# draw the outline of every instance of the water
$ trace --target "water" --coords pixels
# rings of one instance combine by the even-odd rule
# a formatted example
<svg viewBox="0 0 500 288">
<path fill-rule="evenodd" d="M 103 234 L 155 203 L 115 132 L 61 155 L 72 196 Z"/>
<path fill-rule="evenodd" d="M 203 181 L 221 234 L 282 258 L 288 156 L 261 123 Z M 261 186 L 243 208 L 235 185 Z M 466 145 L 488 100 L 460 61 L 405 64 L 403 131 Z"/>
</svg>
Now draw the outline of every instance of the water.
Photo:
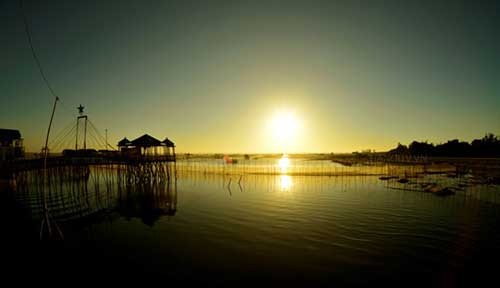
<svg viewBox="0 0 500 288">
<path fill-rule="evenodd" d="M 132 275 L 146 275 L 163 276 L 170 281 L 182 283 L 196 282 L 238 286 L 253 283 L 283 286 L 329 286 L 333 284 L 360 285 L 401 282 L 422 283 L 429 285 L 455 285 L 467 280 L 475 283 L 495 278 L 494 267 L 500 253 L 500 190 L 498 186 L 469 186 L 452 196 L 442 198 L 428 193 L 395 189 L 403 187 L 379 180 L 377 176 L 306 176 L 210 173 L 179 169 L 158 180 L 149 179 L 142 183 L 131 182 L 118 174 L 116 167 L 94 167 L 89 170 L 90 174 L 69 181 L 58 178 L 59 173 L 52 173 L 48 201 L 51 213 L 64 235 L 65 241 L 48 246 L 33 243 L 38 242 L 41 208 L 40 186 L 35 184 L 36 175 L 27 174 L 18 179 L 15 189 L 4 187 L 2 193 L 17 204 L 7 211 L 9 218 L 1 217 L 13 239 L 34 240 L 29 245 L 39 248 L 44 258 L 49 250 L 57 271 L 80 273 L 67 268 L 68 263 L 81 267 L 99 267 L 98 271 L 118 271 Z M 447 181 L 458 181 L 434 174 Z"/>
</svg>

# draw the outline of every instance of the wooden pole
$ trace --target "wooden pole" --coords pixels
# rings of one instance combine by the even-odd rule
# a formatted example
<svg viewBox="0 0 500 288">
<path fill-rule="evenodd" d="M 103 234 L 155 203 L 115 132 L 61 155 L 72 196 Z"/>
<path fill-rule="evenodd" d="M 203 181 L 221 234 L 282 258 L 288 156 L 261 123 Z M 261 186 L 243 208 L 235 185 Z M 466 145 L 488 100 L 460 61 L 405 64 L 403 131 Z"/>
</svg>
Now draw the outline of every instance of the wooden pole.
<svg viewBox="0 0 500 288">
<path fill-rule="evenodd" d="M 84 147 L 84 150 L 86 150 L 86 141 L 87 125 L 87 117 L 85 116 L 84 132 L 84 145 L 83 143 Z"/>
<path fill-rule="evenodd" d="M 44 165 L 44 169 L 46 169 L 46 162 L 48 154 L 48 141 L 52 123 L 55 112 L 56 106 L 59 99 L 60 98 L 56 97 L 54 103 L 53 107 L 49 124 L 46 136 L 45 145 Z"/>
<path fill-rule="evenodd" d="M 79 122 L 80 118 L 78 117 L 77 117 L 76 132 L 76 138 L 75 147 L 75 151 L 78 150 L 78 132 Z"/>
<path fill-rule="evenodd" d="M 44 151 L 45 149 L 44 158 L 44 180 L 42 186 L 42 190 L 43 206 L 44 216 L 42 220 L 40 234 L 40 238 L 44 237 L 43 236 L 43 229 L 45 223 L 48 226 L 49 236 L 51 236 L 51 227 L 49 222 L 49 218 L 47 200 L 45 188 L 45 183 L 47 179 L 47 168 L 48 146 L 48 141 L 55 111 L 59 99 L 57 96 L 55 99 L 47 132 L 46 137 Z"/>
</svg>

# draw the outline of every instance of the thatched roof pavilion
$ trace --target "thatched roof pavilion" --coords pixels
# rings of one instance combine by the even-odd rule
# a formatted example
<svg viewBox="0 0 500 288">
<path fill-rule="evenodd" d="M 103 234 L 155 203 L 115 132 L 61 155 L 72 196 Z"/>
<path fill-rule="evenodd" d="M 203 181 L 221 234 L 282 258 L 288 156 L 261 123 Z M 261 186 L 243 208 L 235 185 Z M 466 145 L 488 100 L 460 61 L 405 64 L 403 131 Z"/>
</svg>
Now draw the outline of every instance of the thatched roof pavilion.
<svg viewBox="0 0 500 288">
<path fill-rule="evenodd" d="M 152 147 L 162 146 L 162 142 L 159 140 L 147 134 L 144 134 L 144 135 L 131 141 L 132 146 L 139 147 L 147 148 Z"/>
<path fill-rule="evenodd" d="M 123 147 L 130 146 L 132 145 L 130 139 L 129 141 L 126 137 L 124 138 L 118 142 L 117 146 L 119 147 Z"/>
<path fill-rule="evenodd" d="M 170 139 L 166 138 L 164 138 L 166 139 L 162 141 L 163 145 L 164 143 L 166 147 L 175 147 L 174 141 L 173 143 Z"/>
<path fill-rule="evenodd" d="M 167 138 L 163 141 L 161 141 L 147 134 L 145 134 L 131 141 L 125 138 L 118 142 L 118 146 L 122 152 L 126 154 L 138 156 L 139 155 L 154 156 L 171 155 L 175 156 L 175 145 L 172 141 Z"/>
</svg>

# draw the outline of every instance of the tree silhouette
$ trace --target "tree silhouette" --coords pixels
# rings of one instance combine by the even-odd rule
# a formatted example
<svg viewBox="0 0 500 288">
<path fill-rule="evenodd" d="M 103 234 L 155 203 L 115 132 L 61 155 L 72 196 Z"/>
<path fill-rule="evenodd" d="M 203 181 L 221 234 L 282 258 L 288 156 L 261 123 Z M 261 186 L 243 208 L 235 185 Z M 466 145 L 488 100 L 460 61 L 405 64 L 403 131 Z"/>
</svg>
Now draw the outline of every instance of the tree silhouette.
<svg viewBox="0 0 500 288">
<path fill-rule="evenodd" d="M 456 139 L 450 140 L 445 143 L 435 145 L 426 141 L 424 142 L 413 141 L 408 147 L 399 143 L 397 147 L 387 152 L 391 155 L 431 156 L 446 157 L 500 157 L 500 138 L 491 133 L 487 133 L 482 139 L 475 139 L 470 143 Z"/>
</svg>

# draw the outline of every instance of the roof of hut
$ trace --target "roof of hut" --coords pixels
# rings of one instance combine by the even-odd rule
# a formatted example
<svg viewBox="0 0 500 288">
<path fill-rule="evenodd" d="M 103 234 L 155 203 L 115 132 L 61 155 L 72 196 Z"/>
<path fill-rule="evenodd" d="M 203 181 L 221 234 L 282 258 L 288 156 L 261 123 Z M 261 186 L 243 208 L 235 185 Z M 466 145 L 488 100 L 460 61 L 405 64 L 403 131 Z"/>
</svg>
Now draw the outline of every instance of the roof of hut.
<svg viewBox="0 0 500 288">
<path fill-rule="evenodd" d="M 21 139 L 21 135 L 19 131 L 20 130 L 6 129 L 0 129 L 0 141 L 5 142 Z"/>
<path fill-rule="evenodd" d="M 144 135 L 131 141 L 131 143 L 133 146 L 140 147 L 146 147 L 161 146 L 161 142 L 157 139 L 147 134 L 144 134 Z"/>
<path fill-rule="evenodd" d="M 124 146 L 129 146 L 131 144 L 130 139 L 129 141 L 126 137 L 124 138 L 118 142 L 117 146 L 123 147 Z"/>
<path fill-rule="evenodd" d="M 166 138 L 164 138 L 166 139 L 161 142 L 166 145 L 168 147 L 175 147 L 174 141 L 173 143 L 170 139 Z"/>
</svg>

